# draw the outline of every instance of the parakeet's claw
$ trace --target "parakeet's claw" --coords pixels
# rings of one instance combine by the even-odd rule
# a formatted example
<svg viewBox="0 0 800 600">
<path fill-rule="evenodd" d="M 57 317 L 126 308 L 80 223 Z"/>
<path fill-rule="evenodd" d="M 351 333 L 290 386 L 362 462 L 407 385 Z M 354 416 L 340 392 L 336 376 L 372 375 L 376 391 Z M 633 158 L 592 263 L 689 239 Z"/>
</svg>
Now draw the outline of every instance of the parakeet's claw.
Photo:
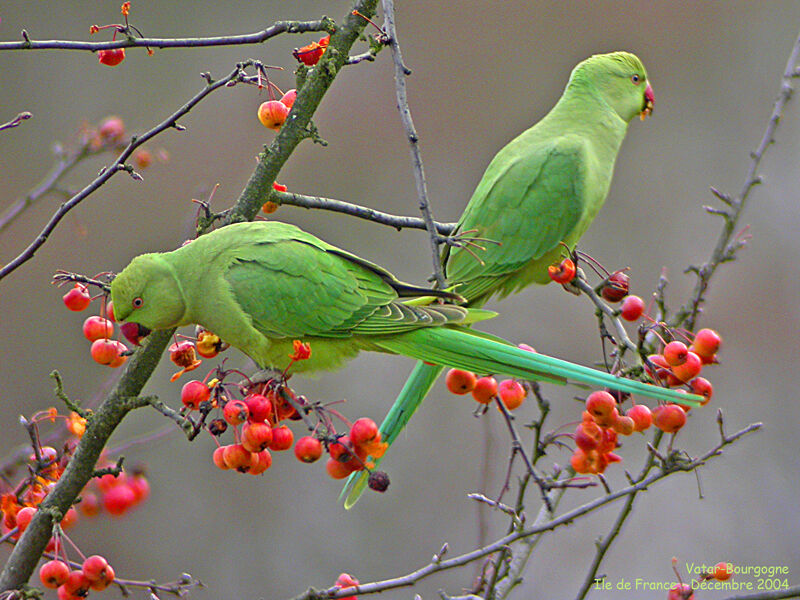
<svg viewBox="0 0 800 600">
<path fill-rule="evenodd" d="M 496 240 L 476 236 L 478 229 L 470 229 L 472 230 L 463 231 L 456 234 L 439 238 L 439 242 L 450 246 L 460 248 L 466 251 L 477 261 L 483 266 L 485 263 L 472 248 L 482 251 L 486 250 L 485 246 L 480 244 L 489 244 L 502 245 L 502 243 Z"/>
</svg>

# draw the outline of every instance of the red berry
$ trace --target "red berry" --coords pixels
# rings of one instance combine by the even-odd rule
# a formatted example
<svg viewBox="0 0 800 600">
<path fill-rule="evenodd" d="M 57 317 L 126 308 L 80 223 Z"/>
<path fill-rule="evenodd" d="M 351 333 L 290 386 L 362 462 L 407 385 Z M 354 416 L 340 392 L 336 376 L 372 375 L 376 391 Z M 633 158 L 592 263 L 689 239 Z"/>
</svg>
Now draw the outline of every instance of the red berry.
<svg viewBox="0 0 800 600">
<path fill-rule="evenodd" d="M 628 321 L 636 321 L 643 315 L 645 308 L 645 303 L 641 298 L 635 295 L 630 295 L 625 298 L 621 307 L 621 317 Z"/>
<path fill-rule="evenodd" d="M 577 426 L 574 436 L 575 442 L 577 447 L 587 452 L 596 449 L 603 438 L 602 432 L 599 426 L 593 421 L 585 421 Z"/>
<path fill-rule="evenodd" d="M 70 507 L 67 511 L 62 519 L 61 524 L 63 529 L 70 529 L 76 524 L 78 519 L 78 515 L 77 511 L 74 507 Z"/>
<path fill-rule="evenodd" d="M 349 436 L 342 436 L 335 442 L 329 445 L 329 453 L 332 459 L 342 463 L 348 463 L 353 457 L 353 451 L 351 448 L 351 441 Z"/>
<path fill-rule="evenodd" d="M 681 365 L 686 362 L 688 354 L 688 348 L 683 342 L 675 340 L 666 344 L 663 351 L 663 355 L 667 363 L 672 367 Z"/>
<path fill-rule="evenodd" d="M 128 351 L 128 348 L 121 342 L 114 339 L 111 343 L 113 344 L 116 350 L 116 358 L 107 365 L 111 368 L 117 368 L 126 362 L 128 357 L 122 354 Z"/>
<path fill-rule="evenodd" d="M 576 274 L 576 267 L 573 261 L 569 258 L 565 258 L 559 263 L 554 263 L 548 266 L 548 274 L 551 280 L 561 284 L 565 284 L 571 282 L 574 278 Z"/>
<path fill-rule="evenodd" d="M 469 371 L 457 369 L 450 369 L 446 376 L 446 383 L 448 390 L 452 393 L 460 395 L 466 394 L 472 391 L 475 387 L 477 380 L 477 378 L 475 374 Z"/>
<path fill-rule="evenodd" d="M 58 600 L 83 600 L 84 596 L 83 596 L 70 592 L 63 584 L 57 588 L 57 596 Z"/>
<path fill-rule="evenodd" d="M 271 401 L 264 396 L 259 394 L 251 394 L 244 398 L 244 401 L 247 405 L 249 412 L 248 420 L 252 422 L 263 422 L 272 417 L 273 410 Z"/>
<path fill-rule="evenodd" d="M 301 462 L 312 463 L 320 458 L 323 450 L 321 442 L 317 438 L 310 436 L 304 436 L 297 441 L 294 451 L 295 455 Z"/>
<path fill-rule="evenodd" d="M 82 515 L 89 517 L 96 516 L 100 510 L 100 502 L 96 494 L 92 492 L 87 492 L 85 491 L 81 493 L 81 502 L 77 505 Z"/>
<path fill-rule="evenodd" d="M 694 600 L 694 594 L 691 586 L 688 584 L 679 583 L 674 585 L 668 592 L 667 600 Z"/>
<path fill-rule="evenodd" d="M 269 469 L 272 463 L 272 457 L 268 450 L 263 450 L 259 452 L 251 454 L 251 465 L 249 473 L 253 475 L 258 475 Z"/>
<path fill-rule="evenodd" d="M 326 469 L 330 477 L 334 479 L 342 479 L 349 476 L 354 470 L 348 462 L 341 462 L 333 458 L 329 458 L 326 464 Z"/>
<path fill-rule="evenodd" d="M 81 311 L 87 308 L 91 301 L 91 297 L 86 286 L 85 286 L 77 282 L 72 289 L 63 296 L 63 302 L 69 310 L 76 311 Z"/>
<path fill-rule="evenodd" d="M 106 578 L 106 568 L 108 567 L 108 563 L 106 559 L 99 555 L 92 555 L 84 560 L 82 567 L 82 571 L 86 578 L 91 582 L 97 581 Z"/>
<path fill-rule="evenodd" d="M 498 383 L 494 377 L 482 377 L 476 381 L 475 387 L 472 391 L 473 398 L 478 402 L 482 404 L 488 404 L 498 392 Z"/>
<path fill-rule="evenodd" d="M 375 422 L 369 418 L 360 418 L 354 422 L 350 430 L 349 436 L 353 444 L 358 446 L 370 442 L 375 439 L 378 433 L 378 428 Z"/>
<path fill-rule="evenodd" d="M 712 570 L 712 574 L 714 578 L 720 581 L 725 581 L 731 578 L 733 574 L 733 564 L 724 562 L 718 562 Z"/>
<path fill-rule="evenodd" d="M 217 447 L 213 453 L 212 458 L 214 465 L 223 470 L 227 470 L 231 468 L 227 464 L 224 459 L 224 453 L 227 446 L 221 446 Z"/>
<path fill-rule="evenodd" d="M 144 475 L 139 474 L 130 479 L 127 485 L 133 491 L 136 503 L 140 503 L 148 498 L 150 493 L 150 484 Z"/>
<path fill-rule="evenodd" d="M 64 589 L 71 594 L 81 597 L 85 597 L 89 591 L 91 583 L 82 571 L 74 570 L 69 572 L 68 576 L 63 584 Z"/>
<path fill-rule="evenodd" d="M 258 117 L 261 123 L 266 127 L 274 130 L 278 130 L 286 120 L 289 112 L 289 107 L 281 101 L 275 100 L 271 100 L 261 104 L 258 110 Z"/>
<path fill-rule="evenodd" d="M 121 139 L 125 133 L 125 125 L 121 118 L 114 116 L 109 116 L 101 122 L 98 128 L 98 133 L 105 142 L 115 142 Z"/>
<path fill-rule="evenodd" d="M 617 432 L 610 428 L 602 429 L 603 438 L 597 449 L 599 453 L 604 454 L 611 452 L 618 447 L 618 443 L 617 441 L 618 437 Z"/>
<path fill-rule="evenodd" d="M 107 565 L 104 578 L 97 581 L 91 582 L 90 586 L 92 590 L 99 591 L 103 590 L 114 581 L 115 577 L 115 573 L 111 565 Z"/>
<path fill-rule="evenodd" d="M 153 156 L 150 151 L 146 148 L 140 148 L 135 151 L 133 155 L 133 159 L 139 169 L 145 169 L 151 165 L 153 161 Z"/>
<path fill-rule="evenodd" d="M 653 425 L 666 433 L 675 433 L 685 425 L 686 421 L 686 414 L 679 405 L 671 404 L 657 406 L 653 413 Z"/>
<path fill-rule="evenodd" d="M 109 320 L 98 316 L 90 316 L 84 321 L 83 328 L 83 335 L 91 342 L 100 339 L 108 339 L 113 335 L 114 331 L 113 323 Z"/>
<path fill-rule="evenodd" d="M 628 294 L 629 290 L 629 277 L 624 271 L 617 271 L 609 276 L 601 291 L 602 296 L 607 300 L 611 302 L 618 302 Z"/>
<path fill-rule="evenodd" d="M 634 431 L 641 432 L 647 430 L 652 424 L 652 414 L 650 410 L 646 405 L 639 404 L 633 406 L 627 411 L 626 416 L 631 418 L 634 423 Z"/>
<path fill-rule="evenodd" d="M 30 523 L 37 510 L 35 507 L 28 506 L 23 508 L 17 513 L 16 518 L 16 527 L 18 527 L 20 533 L 24 532 Z"/>
<path fill-rule="evenodd" d="M 522 404 L 527 394 L 525 389 L 517 380 L 509 379 L 501 382 L 498 387 L 498 392 L 501 400 L 508 410 L 514 410 Z"/>
<path fill-rule="evenodd" d="M 712 358 L 718 351 L 722 341 L 720 336 L 716 331 L 706 328 L 697 332 L 693 344 L 694 350 L 700 357 Z"/>
<path fill-rule="evenodd" d="M 713 388 L 710 382 L 706 379 L 702 377 L 698 377 L 690 381 L 692 393 L 706 397 L 700 404 L 704 406 L 710 401 L 713 394 Z"/>
<path fill-rule="evenodd" d="M 673 373 L 677 379 L 684 383 L 689 381 L 697 376 L 701 372 L 702 364 L 698 355 L 691 351 L 688 351 L 686 361 L 682 364 L 671 368 Z"/>
<path fill-rule="evenodd" d="M 627 416 L 619 416 L 619 414 L 617 418 L 612 425 L 613 428 L 618 434 L 627 436 L 632 434 L 635 430 L 635 422 L 631 417 Z"/>
<path fill-rule="evenodd" d="M 98 364 L 110 366 L 120 358 L 120 349 L 117 342 L 114 340 L 104 339 L 96 339 L 92 344 L 90 351 L 92 357 Z"/>
<path fill-rule="evenodd" d="M 591 414 L 593 418 L 601 417 L 605 417 L 611 414 L 616 407 L 616 401 L 611 394 L 603 390 L 593 392 L 587 397 L 586 404 L 586 410 Z"/>
<path fill-rule="evenodd" d="M 249 471 L 252 463 L 251 452 L 246 449 L 242 444 L 224 446 L 223 456 L 225 463 L 230 469 L 234 469 L 242 473 L 245 473 Z"/>
<path fill-rule="evenodd" d="M 296 89 L 290 89 L 281 97 L 280 102 L 281 102 L 291 109 L 295 101 L 297 94 Z M 282 191 L 286 191 L 285 189 Z"/>
<path fill-rule="evenodd" d="M 170 359 L 176 366 L 191 370 L 200 364 L 196 357 L 195 346 L 193 342 L 187 341 L 171 344 L 168 350 L 170 354 Z"/>
<path fill-rule="evenodd" d="M 109 300 L 106 305 L 106 315 L 109 320 L 113 323 L 117 322 L 116 321 L 113 308 L 113 301 Z"/>
<path fill-rule="evenodd" d="M 359 585 L 359 581 L 346 573 L 342 573 L 337 579 L 334 587 L 343 588 L 355 587 Z M 344 597 L 339 600 L 357 600 L 357 598 L 354 594 L 353 596 Z"/>
<path fill-rule="evenodd" d="M 126 484 L 116 485 L 106 492 L 103 498 L 103 503 L 105 508 L 108 513 L 114 516 L 119 516 L 123 514 L 135 504 L 136 498 L 134 491 Z"/>
<path fill-rule="evenodd" d="M 269 449 L 275 451 L 284 451 L 290 449 L 294 442 L 294 436 L 292 431 L 287 426 L 283 425 L 272 430 L 273 434 L 273 438 L 269 445 Z"/>
<path fill-rule="evenodd" d="M 262 422 L 257 422 L 251 423 L 247 422 L 242 429 L 241 444 L 248 452 L 256 453 L 266 449 L 273 440 L 273 431 L 269 424 Z"/>
<path fill-rule="evenodd" d="M 125 48 L 117 48 L 115 49 L 104 49 L 98 51 L 98 59 L 100 63 L 109 66 L 115 66 L 121 63 L 125 57 Z"/>
<path fill-rule="evenodd" d="M 67 564 L 59 560 L 51 560 L 48 562 L 44 563 L 40 569 L 39 574 L 40 580 L 44 586 L 51 589 L 55 589 L 62 585 L 66 580 L 70 572 Z"/>
<path fill-rule="evenodd" d="M 223 416 L 226 422 L 234 426 L 247 421 L 250 413 L 247 405 L 244 401 L 238 400 L 230 400 L 225 405 L 223 411 Z"/>
<path fill-rule="evenodd" d="M 191 409 L 195 410 L 199 409 L 201 403 L 210 400 L 210 390 L 206 384 L 201 381 L 193 380 L 184 384 L 181 393 L 181 400 L 184 405 Z"/>
</svg>

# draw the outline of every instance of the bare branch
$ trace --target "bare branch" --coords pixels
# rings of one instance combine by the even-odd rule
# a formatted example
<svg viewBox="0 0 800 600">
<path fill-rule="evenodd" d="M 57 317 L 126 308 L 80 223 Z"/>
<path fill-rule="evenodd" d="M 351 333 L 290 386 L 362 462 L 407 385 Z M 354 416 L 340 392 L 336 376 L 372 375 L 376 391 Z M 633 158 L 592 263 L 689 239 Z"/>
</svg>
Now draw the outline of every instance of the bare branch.
<svg viewBox="0 0 800 600">
<path fill-rule="evenodd" d="M 780 92 L 775 102 L 767 125 L 758 147 L 751 154 L 751 160 L 742 189 L 735 199 L 711 187 L 712 193 L 731 208 L 727 210 L 707 209 L 714 214 L 722 214 L 724 218 L 722 231 L 709 260 L 702 265 L 690 269 L 698 276 L 691 298 L 687 304 L 680 309 L 671 322 L 671 326 L 681 326 L 693 331 L 710 280 L 719 265 L 732 259 L 732 253 L 742 245 L 734 247 L 730 245 L 740 217 L 744 209 L 751 191 L 755 186 L 761 183 L 761 177 L 757 175 L 764 153 L 774 140 L 775 132 L 780 122 L 783 111 L 793 93 L 792 79 L 796 76 L 798 58 L 800 58 L 800 34 L 798 34 L 783 73 Z"/>
<path fill-rule="evenodd" d="M 15 118 L 10 121 L 0 125 L 0 131 L 7 129 L 14 128 L 18 126 L 25 120 L 29 119 L 34 115 L 27 111 L 23 111 L 18 114 Z"/>
<path fill-rule="evenodd" d="M 419 207 L 429 235 L 433 261 L 434 277 L 439 289 L 446 289 L 446 282 L 439 254 L 439 238 L 429 202 L 417 132 L 414 126 L 410 110 L 408 105 L 405 78 L 412 72 L 404 65 L 395 27 L 393 0 L 382 0 L 386 31 L 394 60 L 397 103 L 403 125 L 410 145 L 415 181 L 419 202 Z"/>
<path fill-rule="evenodd" d="M 12 41 L 0 42 L 0 50 L 40 50 L 45 49 L 95 51 L 107 49 L 133 47 L 175 48 L 224 46 L 261 43 L 280 34 L 287 33 L 298 34 L 307 32 L 324 31 L 332 32 L 335 26 L 330 19 L 324 18 L 316 21 L 279 21 L 267 28 L 256 33 L 223 36 L 184 38 L 149 38 L 134 35 L 130 30 L 122 39 L 100 42 L 93 42 L 66 40 L 32 40 L 24 30 L 22 33 L 23 41 Z"/>
<path fill-rule="evenodd" d="M 314 196 L 310 196 L 289 192 L 283 192 L 273 191 L 272 200 L 281 205 L 291 205 L 304 208 L 326 210 L 345 214 L 392 227 L 398 230 L 405 228 L 427 229 L 427 225 L 422 218 L 416 217 L 397 216 L 359 205 L 339 200 Z M 437 232 L 442 235 L 449 235 L 455 228 L 455 223 L 443 223 L 435 222 L 434 225 Z"/>
</svg>

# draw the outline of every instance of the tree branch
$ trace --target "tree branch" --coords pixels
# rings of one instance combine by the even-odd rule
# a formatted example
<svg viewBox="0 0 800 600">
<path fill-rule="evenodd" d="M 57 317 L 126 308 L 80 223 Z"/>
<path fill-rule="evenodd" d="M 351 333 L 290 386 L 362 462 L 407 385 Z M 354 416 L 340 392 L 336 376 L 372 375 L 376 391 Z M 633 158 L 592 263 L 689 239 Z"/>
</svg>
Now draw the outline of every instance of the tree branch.
<svg viewBox="0 0 800 600">
<path fill-rule="evenodd" d="M 421 218 L 417 217 L 397 216 L 359 205 L 339 200 L 314 196 L 308 196 L 290 192 L 283 192 L 273 191 L 272 200 L 281 205 L 290 205 L 310 209 L 319 209 L 337 212 L 389 226 L 399 230 L 406 228 L 427 229 L 427 223 Z M 449 235 L 455 228 L 456 223 L 443 223 L 435 222 L 434 226 L 438 234 Z"/>
<path fill-rule="evenodd" d="M 278 21 L 270 27 L 255 33 L 223 36 L 184 38 L 151 38 L 132 35 L 130 31 L 121 39 L 102 42 L 93 42 L 66 40 L 31 40 L 26 31 L 22 32 L 23 40 L 0 42 L 0 50 L 40 50 L 44 49 L 63 50 L 77 50 L 94 52 L 106 49 L 133 47 L 175 48 L 198 47 L 207 47 L 261 43 L 280 34 L 287 33 L 297 34 L 318 31 L 332 31 L 334 26 L 330 19 L 324 17 L 315 21 Z"/>
<path fill-rule="evenodd" d="M 409 142 L 420 211 L 429 235 L 432 254 L 434 278 L 439 289 L 443 289 L 447 287 L 439 252 L 439 238 L 428 198 L 427 188 L 418 137 L 408 104 L 405 79 L 411 72 L 404 64 L 397 36 L 394 20 L 394 9 L 393 0 L 382 0 L 386 31 L 394 60 L 397 104 L 405 132 Z"/>
<path fill-rule="evenodd" d="M 755 186 L 761 183 L 761 177 L 757 174 L 763 155 L 772 143 L 784 109 L 793 94 L 792 80 L 797 74 L 796 66 L 800 55 L 800 34 L 798 34 L 783 73 L 780 93 L 774 104 L 766 129 L 756 150 L 751 153 L 751 160 L 742 189 L 735 199 L 713 188 L 712 193 L 730 207 L 722 211 L 724 218 L 723 229 L 709 260 L 701 266 L 692 266 L 687 270 L 696 273 L 697 279 L 690 301 L 678 311 L 671 323 L 674 327 L 683 325 L 686 329 L 693 330 L 703 302 L 710 279 L 720 264 L 731 260 L 736 250 L 743 246 L 743 242 L 738 244 L 732 239 L 740 217 L 744 209 L 751 191 Z"/>
</svg>

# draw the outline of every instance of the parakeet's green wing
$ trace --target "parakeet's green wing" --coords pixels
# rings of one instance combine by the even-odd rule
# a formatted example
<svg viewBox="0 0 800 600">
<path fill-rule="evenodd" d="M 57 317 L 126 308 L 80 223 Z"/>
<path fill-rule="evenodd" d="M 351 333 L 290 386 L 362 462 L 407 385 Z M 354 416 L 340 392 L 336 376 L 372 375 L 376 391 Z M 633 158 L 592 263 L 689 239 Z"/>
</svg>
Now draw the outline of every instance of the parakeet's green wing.
<svg viewBox="0 0 800 600">
<path fill-rule="evenodd" d="M 346 252 L 329 250 L 324 246 L 296 239 L 252 243 L 236 253 L 225 275 L 237 302 L 251 318 L 254 327 L 270 338 L 300 338 L 307 336 L 334 338 L 350 337 L 354 334 L 379 335 L 406 331 L 430 324 L 459 321 L 466 315 L 466 310 L 455 306 L 409 307 L 397 301 L 399 293 L 410 293 L 414 288 L 396 281 L 380 268 L 373 268 L 363 260 L 352 260 Z M 423 289 L 418 289 L 418 293 L 428 293 Z"/>
<path fill-rule="evenodd" d="M 485 250 L 472 248 L 482 263 L 464 249 L 446 247 L 444 258 L 448 280 L 459 283 L 454 290 L 470 300 L 476 298 L 495 286 L 500 278 L 516 271 L 550 251 L 569 236 L 581 219 L 584 209 L 585 164 L 589 154 L 584 140 L 576 136 L 564 136 L 538 143 L 528 139 L 534 131 L 529 131 L 507 147 L 492 161 L 459 222 L 458 231 L 476 230 L 474 236 L 500 241 L 500 245 L 484 243 Z M 502 202 L 491 201 L 491 197 L 502 198 Z"/>
</svg>

